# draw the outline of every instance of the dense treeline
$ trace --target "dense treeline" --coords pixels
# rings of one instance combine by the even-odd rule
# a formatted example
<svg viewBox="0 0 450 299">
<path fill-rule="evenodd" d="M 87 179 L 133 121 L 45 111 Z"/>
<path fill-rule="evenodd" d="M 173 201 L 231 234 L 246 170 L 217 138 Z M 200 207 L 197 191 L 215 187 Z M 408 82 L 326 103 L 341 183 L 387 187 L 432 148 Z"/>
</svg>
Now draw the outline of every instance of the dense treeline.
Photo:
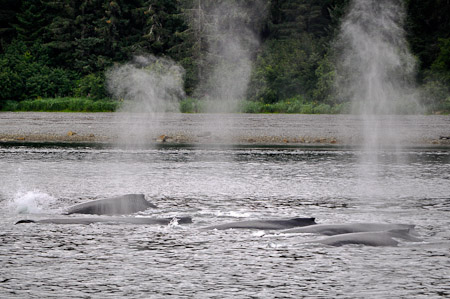
<svg viewBox="0 0 450 299">
<path fill-rule="evenodd" d="M 185 89 L 188 96 L 203 97 L 202 89 L 198 88 L 209 66 L 205 59 L 208 49 L 204 34 L 208 22 L 201 22 L 207 12 L 206 8 L 219 2 L 245 2 L 245 0 L 74 0 L 0 0 L 0 108 L 8 101 L 20 101 L 39 98 L 68 97 L 85 97 L 97 100 L 109 97 L 105 88 L 105 70 L 117 63 L 129 61 L 134 55 L 149 53 L 172 58 L 185 68 Z M 264 9 L 253 13 L 265 13 L 265 17 L 256 21 L 253 15 L 241 16 L 250 26 L 261 42 L 252 57 L 253 67 L 246 100 L 267 104 L 282 103 L 289 101 L 334 107 L 340 104 L 332 94 L 334 73 L 331 44 L 338 29 L 339 21 L 345 12 L 350 0 L 266 0 Z M 422 87 L 425 101 L 431 111 L 450 110 L 450 2 L 445 0 L 404 0 L 407 10 L 406 25 L 407 37 L 412 51 L 418 61 L 418 82 Z"/>
</svg>

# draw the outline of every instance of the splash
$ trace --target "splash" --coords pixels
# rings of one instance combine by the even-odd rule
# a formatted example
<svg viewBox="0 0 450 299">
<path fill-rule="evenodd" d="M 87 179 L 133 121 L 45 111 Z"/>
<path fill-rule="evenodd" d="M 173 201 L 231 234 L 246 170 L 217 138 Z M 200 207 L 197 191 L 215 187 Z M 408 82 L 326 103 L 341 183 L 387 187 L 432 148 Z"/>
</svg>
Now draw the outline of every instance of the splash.
<svg viewBox="0 0 450 299">
<path fill-rule="evenodd" d="M 49 212 L 49 208 L 52 203 L 56 202 L 55 198 L 45 193 L 36 190 L 34 191 L 22 192 L 18 192 L 13 198 L 8 201 L 7 205 L 8 209 L 16 213 L 21 214 L 31 214 L 38 213 Z"/>
<path fill-rule="evenodd" d="M 119 143 L 133 145 L 152 143 L 156 137 L 160 124 L 161 114 L 168 112 L 178 112 L 178 101 L 185 96 L 183 86 L 184 69 L 171 60 L 164 58 L 158 58 L 151 55 L 145 56 L 136 56 L 132 62 L 112 68 L 106 73 L 108 91 L 116 98 L 124 102 L 118 114 L 119 132 Z"/>
<path fill-rule="evenodd" d="M 368 152 L 390 147 L 399 148 L 401 137 L 395 127 L 395 114 L 418 113 L 418 104 L 414 87 L 415 60 L 409 51 L 403 28 L 405 14 L 402 0 L 354 0 L 351 4 L 348 13 L 343 21 L 337 43 L 337 49 L 339 53 L 337 69 L 337 84 L 340 97 L 352 100 L 354 113 L 361 116 L 363 125 L 362 134 L 364 150 Z"/>
<path fill-rule="evenodd" d="M 179 225 L 178 218 L 174 217 L 175 218 L 172 218 L 168 225 L 169 229 L 170 228 L 178 227 Z"/>
</svg>

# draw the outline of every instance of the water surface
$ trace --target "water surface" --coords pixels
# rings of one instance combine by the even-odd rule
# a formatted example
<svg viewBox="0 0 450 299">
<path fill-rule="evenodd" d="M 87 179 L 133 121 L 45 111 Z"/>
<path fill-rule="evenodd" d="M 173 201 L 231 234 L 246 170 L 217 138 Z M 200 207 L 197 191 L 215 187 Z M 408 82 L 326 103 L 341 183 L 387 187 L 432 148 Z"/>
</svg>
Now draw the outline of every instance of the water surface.
<svg viewBox="0 0 450 299">
<path fill-rule="evenodd" d="M 156 149 L 122 149 L 95 146 L 78 147 L 46 145 L 42 146 L 0 146 L 0 208 L 1 218 L 0 247 L 0 297 L 7 298 L 243 298 L 307 297 L 320 298 L 400 298 L 437 298 L 450 296 L 450 235 L 448 231 L 450 206 L 450 150 L 405 150 L 398 153 L 380 152 L 376 164 L 362 163 L 358 150 L 299 148 L 217 148 L 163 147 Z M 203 226 L 244 219 L 299 217 L 315 217 L 318 223 L 374 222 L 415 224 L 418 232 L 425 241 L 421 243 L 402 242 L 399 247 L 378 247 L 357 246 L 331 247 L 303 242 L 320 238 L 314 235 L 285 235 L 268 231 L 206 231 L 198 229 Z M 142 193 L 160 208 L 143 212 L 140 216 L 172 217 L 190 215 L 194 221 L 192 225 L 154 226 L 94 224 L 90 225 L 13 225 L 20 218 L 38 219 L 58 216 L 70 205 L 91 199 L 118 195 L 126 193 Z"/>
</svg>

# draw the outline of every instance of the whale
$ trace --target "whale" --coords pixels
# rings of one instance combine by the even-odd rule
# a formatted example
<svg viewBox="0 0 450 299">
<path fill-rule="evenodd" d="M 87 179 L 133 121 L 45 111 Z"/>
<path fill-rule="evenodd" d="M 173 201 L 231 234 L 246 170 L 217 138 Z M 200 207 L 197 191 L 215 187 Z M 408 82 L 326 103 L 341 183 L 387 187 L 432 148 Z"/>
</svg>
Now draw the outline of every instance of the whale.
<svg viewBox="0 0 450 299">
<path fill-rule="evenodd" d="M 132 214 L 138 212 L 143 211 L 149 208 L 156 208 L 156 206 L 146 200 L 144 194 L 126 194 L 126 195 L 90 201 L 69 207 L 66 214 L 86 214 L 109 215 L 125 215 Z"/>
<path fill-rule="evenodd" d="M 46 219 L 36 220 L 26 219 L 17 221 L 15 224 L 35 223 L 40 224 L 76 224 L 87 225 L 95 223 L 116 224 L 125 224 L 148 225 L 167 225 L 173 222 L 180 224 L 188 224 L 192 223 L 192 218 L 187 216 L 182 217 L 162 218 L 138 217 L 70 217 L 62 218 Z"/>
<path fill-rule="evenodd" d="M 410 229 L 397 229 L 395 230 L 382 231 L 370 232 L 366 232 L 348 233 L 331 236 L 323 239 L 304 243 L 319 243 L 324 245 L 335 246 L 340 246 L 352 244 L 356 245 L 377 246 L 398 246 L 399 242 L 395 239 L 400 239 L 413 242 L 422 242 L 423 240 L 418 238 L 410 235 Z"/>
<path fill-rule="evenodd" d="M 207 230 L 211 230 L 216 229 L 216 230 L 239 229 L 247 229 L 270 230 L 280 230 L 297 227 L 307 226 L 316 224 L 315 218 L 293 218 L 289 219 L 277 219 L 255 220 L 250 220 L 242 221 L 227 223 L 205 227 L 203 229 Z"/>
<path fill-rule="evenodd" d="M 282 233 L 290 234 L 291 233 L 312 233 L 332 236 L 333 235 L 362 232 L 367 232 L 386 231 L 398 229 L 409 229 L 411 233 L 416 225 L 404 224 L 399 224 L 377 223 L 350 223 L 348 224 L 319 224 L 312 226 L 302 227 L 283 230 Z"/>
</svg>

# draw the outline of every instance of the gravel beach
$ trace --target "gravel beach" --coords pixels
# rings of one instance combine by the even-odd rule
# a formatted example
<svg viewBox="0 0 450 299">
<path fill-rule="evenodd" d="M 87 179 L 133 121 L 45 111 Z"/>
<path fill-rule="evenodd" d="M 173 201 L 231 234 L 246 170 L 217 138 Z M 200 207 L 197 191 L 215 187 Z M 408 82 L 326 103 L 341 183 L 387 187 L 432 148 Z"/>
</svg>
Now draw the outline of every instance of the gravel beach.
<svg viewBox="0 0 450 299">
<path fill-rule="evenodd" d="M 389 143 L 394 141 L 406 146 L 450 146 L 450 115 L 410 116 L 386 116 L 382 120 L 371 123 L 353 115 L 310 115 L 288 114 L 186 114 L 176 113 L 154 114 L 99 113 L 57 113 L 35 112 L 1 112 L 0 117 L 0 142 L 22 142 L 115 143 L 131 143 L 148 144 L 153 143 L 208 144 L 277 145 L 358 145 L 363 142 L 365 134 L 363 128 L 374 126 L 380 140 Z"/>
</svg>

